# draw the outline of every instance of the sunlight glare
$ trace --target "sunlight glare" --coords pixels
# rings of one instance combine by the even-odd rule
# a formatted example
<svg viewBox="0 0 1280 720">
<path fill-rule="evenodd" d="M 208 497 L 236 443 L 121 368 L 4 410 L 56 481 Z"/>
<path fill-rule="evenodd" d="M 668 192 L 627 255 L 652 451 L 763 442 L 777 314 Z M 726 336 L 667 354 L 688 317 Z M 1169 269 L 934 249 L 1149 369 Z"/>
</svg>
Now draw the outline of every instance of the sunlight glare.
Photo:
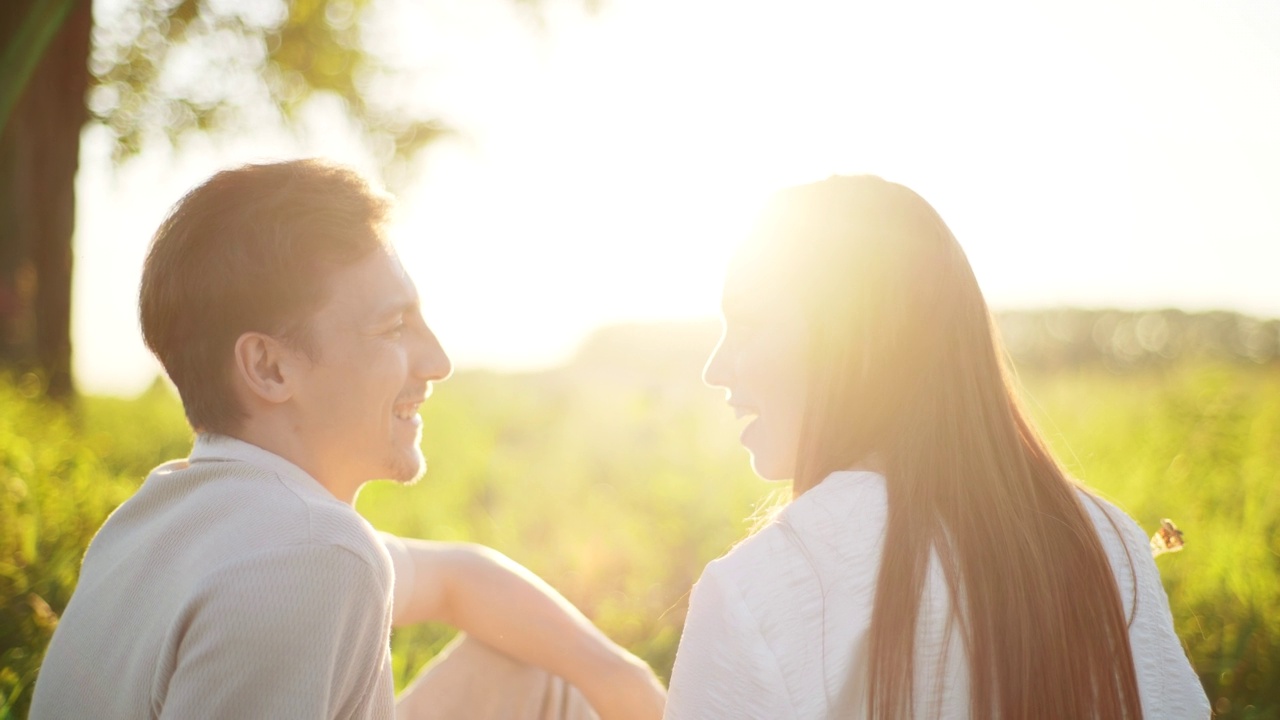
<svg viewBox="0 0 1280 720">
<path fill-rule="evenodd" d="M 1091 0 L 1051 7 L 997 0 L 961 4 L 919 0 L 848 3 L 831 0 L 743 3 L 726 0 L 610 0 L 590 16 L 575 2 L 548 2 L 540 30 L 506 0 L 445 1 L 380 0 L 367 32 L 410 72 L 394 102 L 440 117 L 459 132 L 427 149 L 416 181 L 401 190 L 397 244 L 421 291 L 428 318 L 458 365 L 508 369 L 552 366 L 568 357 L 591 328 L 616 322 L 714 317 L 728 257 L 772 191 L 838 173 L 873 173 L 916 190 L 935 206 L 961 241 L 992 307 L 1228 307 L 1261 314 L 1280 314 L 1270 270 L 1279 262 L 1280 143 L 1269 129 L 1280 125 L 1280 60 L 1266 40 L 1280 38 L 1280 21 L 1242 0 L 1224 0 L 1224 9 L 1174 3 L 1158 12 L 1131 0 Z M 103 149 L 87 144 L 80 194 L 79 256 L 113 268 L 110 279 L 77 265 L 77 372 L 93 387 L 113 374 L 107 367 L 133 367 L 135 376 L 154 371 L 136 337 L 134 296 L 105 286 L 137 274 L 119 265 L 136 261 L 168 204 L 212 171 L 242 162 L 317 153 L 372 171 L 351 128 L 321 102 L 300 141 L 267 132 L 220 145 L 202 140 L 173 155 L 150 151 L 110 181 Z"/>
</svg>

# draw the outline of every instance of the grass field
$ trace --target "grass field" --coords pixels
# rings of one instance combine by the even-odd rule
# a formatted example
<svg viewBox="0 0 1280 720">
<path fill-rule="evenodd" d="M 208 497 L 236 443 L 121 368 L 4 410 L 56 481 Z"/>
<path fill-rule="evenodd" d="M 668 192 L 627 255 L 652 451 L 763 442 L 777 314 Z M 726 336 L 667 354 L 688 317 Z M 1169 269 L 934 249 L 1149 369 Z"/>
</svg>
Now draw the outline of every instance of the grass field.
<svg viewBox="0 0 1280 720">
<path fill-rule="evenodd" d="M 376 483 L 364 490 L 357 506 L 377 527 L 404 535 L 476 541 L 495 547 L 549 580 L 616 639 L 649 661 L 663 676 L 670 672 L 689 588 L 705 564 L 746 534 L 750 516 L 778 489 L 754 478 L 736 441 L 737 428 L 717 393 L 698 384 L 698 353 L 651 348 L 642 356 L 625 348 L 596 352 L 561 370 L 529 375 L 463 373 L 441 385 L 423 410 L 429 473 L 413 488 Z M 1280 718 L 1280 369 L 1272 366 L 1185 365 L 1118 376 L 1099 369 L 1024 376 L 1028 403 L 1071 471 L 1127 510 L 1149 532 L 1168 516 L 1186 532 L 1186 550 L 1158 558 L 1178 630 L 1221 718 Z M 129 495 L 152 464 L 185 453 L 191 441 L 176 401 L 161 386 L 133 401 L 86 397 L 74 414 L 30 399 L 22 381 L 2 381 L 0 389 L 0 704 L 0 717 L 24 715 L 41 652 L 74 585 L 80 554 L 108 511 Z M 425 626 L 397 632 L 392 640 L 398 684 L 405 682 L 451 637 L 448 628 Z"/>
</svg>

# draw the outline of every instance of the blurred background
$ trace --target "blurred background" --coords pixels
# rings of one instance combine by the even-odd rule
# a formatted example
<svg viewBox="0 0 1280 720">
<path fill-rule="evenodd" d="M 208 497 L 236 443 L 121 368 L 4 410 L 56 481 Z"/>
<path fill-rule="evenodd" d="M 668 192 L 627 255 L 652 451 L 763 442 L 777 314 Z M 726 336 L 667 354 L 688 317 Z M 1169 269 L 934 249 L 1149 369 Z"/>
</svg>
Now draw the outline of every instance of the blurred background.
<svg viewBox="0 0 1280 720">
<path fill-rule="evenodd" d="M 1220 717 L 1280 718 L 1280 291 L 1280 6 L 1268 0 L 1078 0 L 1073 3 L 647 0 L 10 0 L 0 7 L 0 635 L 0 717 L 23 717 L 43 648 L 74 585 L 80 556 L 101 521 L 158 461 L 185 454 L 191 440 L 175 398 L 139 339 L 136 289 L 149 237 L 176 199 L 216 170 L 242 163 L 320 154 L 357 167 L 399 196 L 395 241 L 424 298 L 424 312 L 460 370 L 423 408 L 430 473 L 416 488 L 370 487 L 358 507 L 376 526 L 403 534 L 489 543 L 541 574 L 665 677 L 675 652 L 688 589 L 705 563 L 741 538 L 775 489 L 752 478 L 730 414 L 697 375 L 713 343 L 722 269 L 763 199 L 778 188 L 839 173 L 871 172 L 913 187 L 937 207 L 965 248 L 1000 322 L 1031 404 L 1070 470 L 1125 508 L 1150 532 L 1169 516 L 1187 533 L 1187 550 L 1159 558 L 1180 635 Z M 392 638 L 401 683 L 449 639 L 448 629 L 423 626 Z"/>
</svg>

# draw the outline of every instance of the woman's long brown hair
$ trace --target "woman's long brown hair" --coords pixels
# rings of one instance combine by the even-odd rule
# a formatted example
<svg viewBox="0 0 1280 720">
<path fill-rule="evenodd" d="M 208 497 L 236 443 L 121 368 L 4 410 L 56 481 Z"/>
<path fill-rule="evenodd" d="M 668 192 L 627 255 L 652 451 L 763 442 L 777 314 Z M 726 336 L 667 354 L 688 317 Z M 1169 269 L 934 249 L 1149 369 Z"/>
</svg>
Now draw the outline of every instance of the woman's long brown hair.
<svg viewBox="0 0 1280 720">
<path fill-rule="evenodd" d="M 782 192 L 775 200 L 743 256 L 762 292 L 784 292 L 801 299 L 811 323 L 810 392 L 794 487 L 799 496 L 832 472 L 876 460 L 887 478 L 888 518 L 865 664 L 868 716 L 883 719 L 912 716 L 915 635 L 926 571 L 934 552 L 943 570 L 969 667 L 971 713 L 974 718 L 1138 718 L 1141 712 L 1127 621 L 1115 577 L 1076 484 L 1066 475 L 1018 404 L 995 327 L 963 250 L 933 208 L 912 191 L 874 177 L 839 177 Z"/>
</svg>

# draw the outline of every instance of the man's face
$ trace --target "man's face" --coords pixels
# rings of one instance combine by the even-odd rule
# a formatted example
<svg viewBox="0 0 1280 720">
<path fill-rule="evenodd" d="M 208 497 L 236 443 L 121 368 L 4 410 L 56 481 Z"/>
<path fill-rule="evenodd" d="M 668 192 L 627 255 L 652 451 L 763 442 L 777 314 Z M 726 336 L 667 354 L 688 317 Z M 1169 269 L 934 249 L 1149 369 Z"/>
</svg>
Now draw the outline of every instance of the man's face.
<svg viewBox="0 0 1280 720">
<path fill-rule="evenodd" d="M 328 278 L 329 298 L 312 319 L 310 329 L 314 361 L 301 363 L 293 395 L 296 439 L 304 445 L 312 466 L 306 468 L 337 495 L 348 488 L 353 496 L 361 483 L 373 479 L 391 479 L 407 483 L 419 478 L 426 466 L 420 449 L 421 423 L 417 408 L 431 392 L 431 381 L 443 380 L 451 373 L 451 363 L 421 315 L 416 288 L 390 249 L 373 251 L 368 257 L 333 272 Z"/>
</svg>

